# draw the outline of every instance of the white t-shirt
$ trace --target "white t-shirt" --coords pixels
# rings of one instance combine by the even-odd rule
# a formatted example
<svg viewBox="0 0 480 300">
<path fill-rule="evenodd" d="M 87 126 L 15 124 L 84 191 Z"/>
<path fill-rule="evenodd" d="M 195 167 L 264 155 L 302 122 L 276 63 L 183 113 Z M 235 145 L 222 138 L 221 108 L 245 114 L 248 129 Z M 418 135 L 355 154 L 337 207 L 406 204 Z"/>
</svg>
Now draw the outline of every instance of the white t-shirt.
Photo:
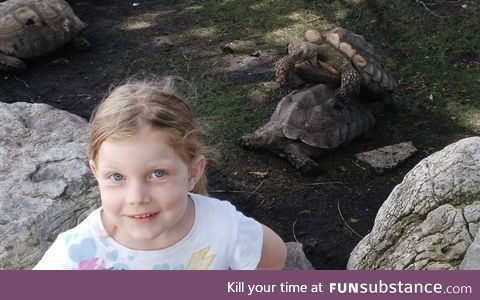
<svg viewBox="0 0 480 300">
<path fill-rule="evenodd" d="M 182 240 L 167 248 L 160 250 L 134 250 L 121 245 L 108 235 L 101 220 L 101 207 L 94 211 L 83 221 L 75 227 L 60 234 L 38 263 L 33 269 L 65 269 L 69 270 L 86 269 L 119 269 L 126 270 L 130 269 L 153 270 L 196 270 L 255 269 L 260 259 L 263 239 L 263 230 L 260 224 L 253 219 L 245 216 L 228 202 L 196 194 L 190 194 L 195 205 L 195 221 L 191 230 Z"/>
</svg>

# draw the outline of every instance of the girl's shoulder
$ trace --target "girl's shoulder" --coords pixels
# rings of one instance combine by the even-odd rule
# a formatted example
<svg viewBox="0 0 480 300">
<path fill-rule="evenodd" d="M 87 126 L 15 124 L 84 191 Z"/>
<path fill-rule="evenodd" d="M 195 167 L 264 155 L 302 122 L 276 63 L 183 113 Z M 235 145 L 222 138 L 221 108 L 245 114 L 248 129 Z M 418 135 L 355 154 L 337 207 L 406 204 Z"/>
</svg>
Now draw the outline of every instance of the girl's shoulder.
<svg viewBox="0 0 480 300">
<path fill-rule="evenodd" d="M 207 239 L 219 242 L 223 247 L 227 249 L 228 257 L 228 267 L 234 269 L 254 269 L 258 263 L 261 253 L 263 234 L 263 230 L 261 224 L 252 218 L 246 216 L 235 208 L 235 206 L 228 201 L 221 200 L 206 196 L 192 194 L 191 196 L 195 203 L 195 207 L 196 211 L 195 215 L 197 220 L 200 224 L 202 234 Z"/>
<path fill-rule="evenodd" d="M 238 211 L 234 205 L 228 201 L 206 196 L 195 194 L 190 194 L 195 204 L 195 218 L 202 220 L 206 220 L 206 222 L 211 227 L 225 228 L 232 228 L 235 230 L 240 226 L 250 223 L 259 223 L 252 218 L 245 216 L 242 212 Z"/>
<path fill-rule="evenodd" d="M 200 214 L 225 214 L 228 216 L 237 212 L 236 208 L 230 201 L 222 200 L 208 196 L 197 194 L 190 193 L 190 195 L 195 204 L 196 215 Z"/>
</svg>

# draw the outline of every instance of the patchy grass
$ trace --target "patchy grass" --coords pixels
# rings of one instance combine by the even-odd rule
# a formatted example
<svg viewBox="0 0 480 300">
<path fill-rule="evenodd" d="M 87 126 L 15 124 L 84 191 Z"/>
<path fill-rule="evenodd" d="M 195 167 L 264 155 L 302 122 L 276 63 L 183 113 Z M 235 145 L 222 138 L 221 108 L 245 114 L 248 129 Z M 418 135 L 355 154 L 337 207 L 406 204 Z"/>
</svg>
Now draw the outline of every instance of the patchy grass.
<svg viewBox="0 0 480 300">
<path fill-rule="evenodd" d="M 207 121 L 210 135 L 215 137 L 210 142 L 217 144 L 221 153 L 226 159 L 237 154 L 236 140 L 244 133 L 252 131 L 267 120 L 275 105 L 259 106 L 248 101 L 246 95 L 257 87 L 253 84 L 239 84 L 220 74 L 211 75 L 212 66 L 221 69 L 228 62 L 247 55 L 257 50 L 279 57 L 285 53 L 287 44 L 291 37 L 302 33 L 309 28 L 316 28 L 322 31 L 338 26 L 343 26 L 362 35 L 373 44 L 400 84 L 395 99 L 403 114 L 415 114 L 419 107 L 436 118 L 437 122 L 448 124 L 449 130 L 442 129 L 443 136 L 434 140 L 428 132 L 415 135 L 416 143 L 437 150 L 447 142 L 479 131 L 480 87 L 480 36 L 474 28 L 480 28 L 478 13 L 473 6 L 474 2 L 439 2 L 427 10 L 418 2 L 397 0 L 361 1 L 308 1 L 238 0 L 212 1 L 171 1 L 151 4 L 142 10 L 129 10 L 129 17 L 122 20 L 110 33 L 120 43 L 131 45 L 132 52 L 122 53 L 112 53 L 112 58 L 97 75 L 104 81 L 118 82 L 119 78 L 127 78 L 140 72 L 146 74 L 177 74 L 189 80 L 197 91 L 199 99 L 198 114 Z M 168 53 L 145 42 L 145 38 L 138 35 L 146 35 L 151 40 L 156 36 L 166 35 L 175 42 L 172 48 Z M 391 130 L 389 134 L 399 140 L 407 138 L 403 128 L 396 123 L 383 125 Z M 221 47 L 227 43 L 232 43 L 235 53 L 229 58 L 222 54 Z M 134 44 L 134 40 L 142 40 L 142 45 Z"/>
<path fill-rule="evenodd" d="M 358 4 L 347 5 L 342 1 L 223 1 L 179 1 L 179 14 L 171 16 L 169 21 L 180 24 L 187 18 L 196 21 L 189 29 L 178 33 L 179 39 L 199 41 L 194 51 L 172 54 L 172 63 L 177 73 L 194 82 L 202 99 L 200 114 L 210 123 L 209 127 L 221 146 L 221 152 L 227 156 L 235 153 L 235 140 L 244 132 L 251 131 L 268 119 L 266 111 L 273 108 L 258 107 L 246 101 L 245 95 L 252 86 L 236 86 L 226 78 L 219 77 L 206 80 L 201 75 L 208 71 L 209 64 L 220 55 L 219 50 L 222 43 L 231 42 L 236 50 L 235 56 L 245 55 L 259 48 L 278 56 L 282 55 L 290 38 L 312 27 L 323 30 L 338 26 L 343 26 L 365 36 L 385 59 L 386 64 L 400 84 L 396 99 L 398 105 L 407 108 L 424 107 L 428 113 L 451 125 L 451 130 L 436 143 L 429 134 L 416 136 L 419 144 L 425 144 L 436 149 L 443 146 L 446 140 L 468 135 L 478 129 L 473 124 L 478 124 L 478 109 L 480 105 L 480 58 L 476 49 L 480 49 L 480 37 L 474 28 L 479 28 L 478 15 L 463 8 L 460 3 L 446 3 L 435 6 L 439 14 L 446 13 L 445 19 L 431 13 L 418 3 L 410 1 L 352 1 Z M 219 115 L 233 116 L 226 120 Z M 401 139 L 402 133 L 393 133 Z M 211 54 L 212 50 L 217 51 L 216 56 Z"/>
<path fill-rule="evenodd" d="M 412 93 L 403 94 L 399 101 L 405 105 L 421 102 L 427 107 L 430 112 L 445 118 L 452 118 L 457 126 L 464 128 L 466 132 L 474 130 L 471 126 L 472 118 L 479 118 L 472 113 L 480 104 L 480 55 L 477 50 L 480 46 L 480 37 L 474 28 L 480 28 L 478 10 L 470 9 L 469 4 L 474 5 L 473 1 L 430 1 L 436 6 L 431 6 L 426 9 L 419 3 L 411 1 L 365 1 L 358 8 L 361 12 L 360 17 L 353 22 L 347 22 L 353 30 L 364 34 L 388 57 L 387 64 L 402 84 L 411 89 Z"/>
<path fill-rule="evenodd" d="M 225 159 L 236 157 L 241 150 L 238 146 L 237 139 L 244 133 L 251 131 L 252 127 L 258 127 L 269 118 L 270 111 L 245 100 L 245 95 L 249 86 L 237 89 L 226 88 L 223 78 L 216 78 L 209 82 L 209 88 L 200 93 L 203 98 L 202 105 L 198 105 L 197 113 L 201 116 L 207 117 L 200 117 L 200 124 L 205 124 L 205 134 L 208 139 L 208 143 L 219 149 Z"/>
</svg>

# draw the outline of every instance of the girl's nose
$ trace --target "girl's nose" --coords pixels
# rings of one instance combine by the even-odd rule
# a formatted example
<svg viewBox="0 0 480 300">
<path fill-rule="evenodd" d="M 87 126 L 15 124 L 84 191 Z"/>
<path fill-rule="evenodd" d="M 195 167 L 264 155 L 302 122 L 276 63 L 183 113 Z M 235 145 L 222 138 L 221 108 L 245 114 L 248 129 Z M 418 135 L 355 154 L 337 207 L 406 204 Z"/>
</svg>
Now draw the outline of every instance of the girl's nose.
<svg viewBox="0 0 480 300">
<path fill-rule="evenodd" d="M 147 188 L 145 184 L 140 182 L 131 182 L 129 185 L 126 197 L 127 203 L 128 204 L 140 204 L 147 203 L 151 200 L 150 199 Z"/>
</svg>

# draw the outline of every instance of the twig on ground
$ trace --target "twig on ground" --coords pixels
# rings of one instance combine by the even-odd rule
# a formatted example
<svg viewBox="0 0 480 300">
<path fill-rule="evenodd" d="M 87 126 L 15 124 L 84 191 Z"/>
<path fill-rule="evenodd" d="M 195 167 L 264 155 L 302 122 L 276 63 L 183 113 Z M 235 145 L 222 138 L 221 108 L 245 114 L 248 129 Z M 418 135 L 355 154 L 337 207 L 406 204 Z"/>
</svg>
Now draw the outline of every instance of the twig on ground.
<svg viewBox="0 0 480 300">
<path fill-rule="evenodd" d="M 358 21 L 360 19 L 361 15 L 361 10 L 358 14 L 358 15 L 355 20 L 356 21 Z"/>
<path fill-rule="evenodd" d="M 255 194 L 263 184 L 265 181 L 264 179 L 255 189 L 249 196 L 248 198 L 249 198 Z"/>
<path fill-rule="evenodd" d="M 440 18 L 447 18 L 444 16 L 442 16 L 434 12 L 428 8 L 427 4 L 426 4 L 422 1 L 418 0 L 414 0 L 418 3 L 422 4 L 427 11 L 433 15 Z"/>
<path fill-rule="evenodd" d="M 342 220 L 347 227 L 349 229 L 356 235 L 362 239 L 365 237 L 359 234 L 351 227 L 350 227 L 344 218 L 342 213 L 340 209 L 340 201 L 337 201 L 337 208 L 340 216 Z"/>
<path fill-rule="evenodd" d="M 365 171 L 366 171 L 366 169 L 360 165 L 354 160 L 351 161 L 355 164 L 355 165 L 359 167 Z"/>
<path fill-rule="evenodd" d="M 18 78 L 19 77 L 14 76 L 14 79 L 18 81 L 23 83 L 27 88 L 30 88 L 26 81 Z"/>
<path fill-rule="evenodd" d="M 293 223 L 292 228 L 293 236 L 296 242 L 299 243 L 300 243 L 297 238 L 295 232 L 295 225 L 297 221 L 297 219 L 295 219 L 295 221 Z"/>
<path fill-rule="evenodd" d="M 302 183 L 303 186 L 315 186 L 319 185 L 336 184 L 344 184 L 343 182 L 335 181 L 331 181 L 329 182 L 322 182 L 306 183 Z"/>
<path fill-rule="evenodd" d="M 212 191 L 208 191 L 208 193 L 245 193 L 245 191 L 237 190 L 210 190 Z"/>
<path fill-rule="evenodd" d="M 322 17 L 317 17 L 311 20 L 305 22 L 307 23 L 312 23 L 318 20 L 322 19 Z"/>
</svg>

